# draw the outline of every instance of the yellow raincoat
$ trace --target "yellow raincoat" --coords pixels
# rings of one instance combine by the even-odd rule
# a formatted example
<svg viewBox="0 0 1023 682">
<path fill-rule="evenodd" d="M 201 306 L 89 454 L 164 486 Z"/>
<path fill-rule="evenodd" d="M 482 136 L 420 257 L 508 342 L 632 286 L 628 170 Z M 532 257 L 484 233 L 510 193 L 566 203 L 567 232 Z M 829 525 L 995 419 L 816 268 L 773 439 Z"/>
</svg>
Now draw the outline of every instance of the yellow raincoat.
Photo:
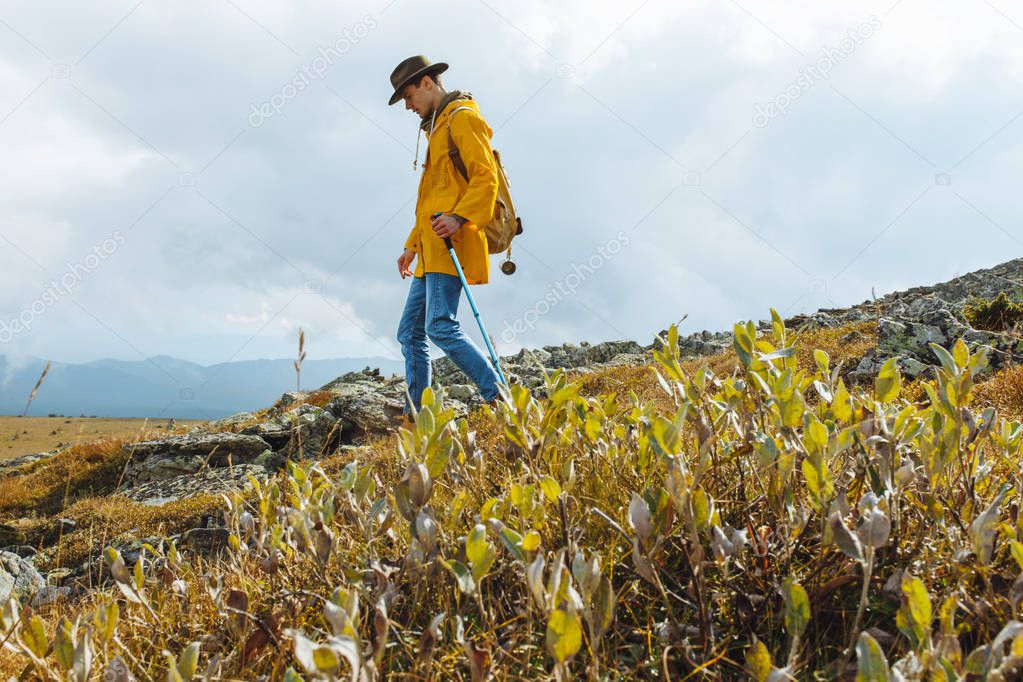
<svg viewBox="0 0 1023 682">
<path fill-rule="evenodd" d="M 414 275 L 421 278 L 427 271 L 458 275 L 442 238 L 436 235 L 431 226 L 431 214 L 440 212 L 462 216 L 468 220 L 451 238 L 468 284 L 486 284 L 489 280 L 489 256 L 486 236 L 483 228 L 492 218 L 498 191 L 498 169 L 490 145 L 492 130 L 480 114 L 476 101 L 469 99 L 454 99 L 436 114 L 432 129 L 426 136 L 430 144 L 419 186 L 415 221 L 404 246 L 418 254 Z M 450 157 L 447 130 L 450 112 L 457 107 L 470 107 L 450 117 L 451 134 L 469 175 L 468 183 L 455 167 Z"/>
</svg>

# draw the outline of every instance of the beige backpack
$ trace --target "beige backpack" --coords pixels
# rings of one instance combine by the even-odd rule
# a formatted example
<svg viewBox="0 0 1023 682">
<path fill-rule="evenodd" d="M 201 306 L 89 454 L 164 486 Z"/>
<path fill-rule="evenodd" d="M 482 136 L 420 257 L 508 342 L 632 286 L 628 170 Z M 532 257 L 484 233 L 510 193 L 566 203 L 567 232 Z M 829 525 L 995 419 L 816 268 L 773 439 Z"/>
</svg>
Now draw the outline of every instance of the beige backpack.
<svg viewBox="0 0 1023 682">
<path fill-rule="evenodd" d="M 515 266 L 511 259 L 511 243 L 514 237 L 523 232 L 521 219 L 516 215 L 509 189 L 509 182 L 497 150 L 492 149 L 498 170 L 498 190 L 493 217 L 487 225 L 483 226 L 488 242 L 488 251 L 492 254 L 506 252 L 506 260 L 501 266 L 502 272 L 511 275 L 515 270 Z M 470 107 L 460 106 L 452 110 L 447 119 L 447 130 L 449 146 L 449 154 L 456 169 L 468 182 L 468 172 L 453 139 L 450 128 L 451 116 L 463 109 L 473 111 Z"/>
</svg>

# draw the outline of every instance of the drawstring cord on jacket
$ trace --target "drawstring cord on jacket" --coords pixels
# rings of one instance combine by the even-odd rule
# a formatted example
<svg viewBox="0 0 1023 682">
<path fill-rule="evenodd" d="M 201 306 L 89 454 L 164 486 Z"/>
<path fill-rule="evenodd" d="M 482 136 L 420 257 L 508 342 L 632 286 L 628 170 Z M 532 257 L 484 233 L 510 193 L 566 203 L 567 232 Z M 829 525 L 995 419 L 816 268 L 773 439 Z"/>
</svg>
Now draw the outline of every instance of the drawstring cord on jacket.
<svg viewBox="0 0 1023 682">
<path fill-rule="evenodd" d="M 418 154 L 421 135 L 421 127 L 417 134 L 417 140 L 416 147 L 415 158 L 413 162 L 413 170 L 415 171 L 417 167 L 418 163 Z"/>
<path fill-rule="evenodd" d="M 414 172 L 418 165 L 418 155 L 422 129 L 420 125 L 417 135 L 417 140 L 415 156 L 413 166 Z M 430 137 L 432 138 L 435 120 L 437 112 L 435 108 L 431 119 L 430 132 Z M 424 160 L 423 166 L 424 168 L 426 163 Z"/>
</svg>

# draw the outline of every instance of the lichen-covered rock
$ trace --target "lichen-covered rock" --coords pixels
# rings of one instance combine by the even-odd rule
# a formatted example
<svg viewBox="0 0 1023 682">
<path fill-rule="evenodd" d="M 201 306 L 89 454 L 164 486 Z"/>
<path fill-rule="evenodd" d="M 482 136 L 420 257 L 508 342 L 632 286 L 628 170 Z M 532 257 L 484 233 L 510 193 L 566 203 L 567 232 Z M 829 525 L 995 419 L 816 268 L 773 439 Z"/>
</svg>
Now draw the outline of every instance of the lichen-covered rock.
<svg viewBox="0 0 1023 682">
<path fill-rule="evenodd" d="M 305 392 L 289 391 L 284 393 L 277 403 L 277 407 L 282 408 L 286 408 L 306 398 L 307 394 Z"/>
<path fill-rule="evenodd" d="M 242 429 L 240 433 L 258 436 L 270 444 L 271 448 L 277 453 L 294 458 L 302 457 L 311 458 L 318 458 L 327 453 L 328 447 L 338 440 L 340 433 L 337 417 L 329 410 L 309 404 L 302 404 L 294 409 L 281 413 L 268 421 L 248 426 Z"/>
<path fill-rule="evenodd" d="M 43 459 L 47 459 L 54 456 L 59 450 L 53 451 L 27 454 L 0 461 L 0 478 L 4 478 L 8 476 L 21 474 L 20 470 L 23 465 L 27 465 Z"/>
<path fill-rule="evenodd" d="M 214 432 L 231 432 L 235 433 L 240 432 L 243 427 L 253 422 L 256 418 L 251 412 L 240 412 L 229 416 L 209 422 L 193 429 L 190 433 Z"/>
<path fill-rule="evenodd" d="M 267 467 L 260 463 L 253 462 L 218 468 L 207 468 L 197 473 L 190 473 L 154 480 L 130 486 L 124 489 L 121 494 L 142 504 L 155 506 L 204 494 L 220 494 L 252 487 L 247 476 L 252 475 L 262 483 L 271 476 Z M 268 454 L 274 454 L 268 450 Z"/>
<path fill-rule="evenodd" d="M 326 408 L 339 420 L 341 443 L 360 442 L 371 436 L 383 434 L 394 430 L 394 419 L 402 414 L 404 403 L 405 383 L 403 378 L 395 377 L 385 378 L 376 370 L 365 370 L 346 374 L 320 388 L 335 394 Z"/>
<path fill-rule="evenodd" d="M 542 396 L 546 376 L 559 369 L 583 372 L 622 363 L 628 359 L 642 359 L 646 354 L 643 347 L 632 341 L 611 341 L 592 345 L 584 341 L 578 345 L 567 343 L 557 346 L 546 346 L 540 349 L 523 349 L 513 355 L 500 358 L 502 370 L 510 383 L 522 385 Z M 456 389 L 450 396 L 461 400 L 471 406 L 483 401 L 477 389 L 463 372 L 449 359 L 445 357 L 433 361 L 434 383 Z"/>
<path fill-rule="evenodd" d="M 31 561 L 11 552 L 0 551 L 0 603 L 5 603 L 12 595 L 23 602 L 28 600 L 46 585 L 45 579 L 35 568 Z"/>
<path fill-rule="evenodd" d="M 206 467 L 224 467 L 230 462 L 236 464 L 253 461 L 271 448 L 268 442 L 256 435 L 223 433 L 210 433 L 188 434 L 124 445 L 123 448 L 130 458 L 125 473 L 123 488 L 133 487 L 141 483 L 195 473 Z"/>
</svg>

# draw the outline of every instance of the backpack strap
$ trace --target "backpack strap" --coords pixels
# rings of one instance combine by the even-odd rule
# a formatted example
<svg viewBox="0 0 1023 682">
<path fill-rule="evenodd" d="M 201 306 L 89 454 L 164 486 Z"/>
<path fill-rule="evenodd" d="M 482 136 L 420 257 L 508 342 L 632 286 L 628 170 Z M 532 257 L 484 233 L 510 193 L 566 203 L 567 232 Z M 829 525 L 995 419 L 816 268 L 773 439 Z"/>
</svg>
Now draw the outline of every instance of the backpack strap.
<svg viewBox="0 0 1023 682">
<path fill-rule="evenodd" d="M 469 107 L 465 106 L 458 106 L 449 113 L 446 121 L 446 125 L 449 145 L 449 155 L 457 171 L 461 174 L 464 179 L 468 182 L 468 171 L 460 155 L 460 152 L 454 141 L 451 131 L 450 122 L 453 115 L 460 110 L 473 110 Z"/>
</svg>

